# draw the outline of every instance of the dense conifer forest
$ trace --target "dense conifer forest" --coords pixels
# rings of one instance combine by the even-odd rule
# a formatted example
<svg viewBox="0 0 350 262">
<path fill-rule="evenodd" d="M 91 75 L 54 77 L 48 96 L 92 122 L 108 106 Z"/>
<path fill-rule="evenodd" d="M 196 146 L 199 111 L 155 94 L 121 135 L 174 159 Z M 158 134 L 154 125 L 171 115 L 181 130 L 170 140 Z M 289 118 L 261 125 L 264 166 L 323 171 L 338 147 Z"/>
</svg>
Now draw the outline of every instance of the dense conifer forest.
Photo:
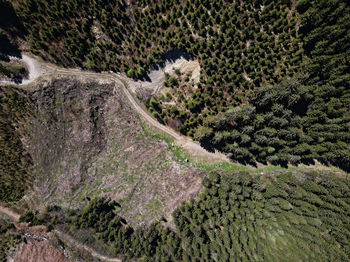
<svg viewBox="0 0 350 262">
<path fill-rule="evenodd" d="M 171 77 L 164 83 L 168 87 L 167 96 L 159 95 L 146 102 L 150 112 L 160 121 L 165 124 L 175 120 L 179 131 L 196 139 L 209 149 L 214 148 L 227 153 L 233 160 L 246 163 L 263 162 L 282 164 L 312 163 L 314 159 L 348 169 L 350 165 L 349 88 L 349 34 L 350 9 L 348 1 L 295 1 L 285 0 L 278 3 L 274 1 L 141 1 L 89 1 L 85 0 L 63 1 L 22 0 L 15 4 L 16 11 L 27 31 L 32 52 L 48 60 L 67 66 L 77 66 L 98 71 L 103 70 L 124 71 L 131 78 L 143 78 L 154 65 L 161 62 L 164 54 L 173 50 L 183 50 L 199 61 L 201 68 L 200 82 L 195 86 L 183 76 Z"/>
<path fill-rule="evenodd" d="M 30 100 L 23 91 L 16 88 L 4 88 L 0 87 L 0 201 L 5 202 L 11 202 L 20 200 L 24 196 L 24 191 L 28 188 L 30 180 L 31 159 L 24 148 L 21 139 L 22 132 L 19 127 L 23 120 L 30 115 L 31 109 L 31 104 Z"/>
<path fill-rule="evenodd" d="M 315 168 L 315 172 L 303 172 L 299 169 L 268 173 L 230 172 L 217 169 L 202 179 L 203 188 L 198 196 L 178 206 L 171 216 L 146 226 L 133 227 L 120 214 L 121 204 L 106 198 L 85 199 L 87 206 L 77 209 L 47 205 L 44 212 L 29 210 L 23 214 L 20 221 L 33 225 L 45 225 L 48 231 L 59 228 L 75 237 L 84 236 L 82 242 L 93 245 L 127 260 L 154 261 L 350 261 L 350 183 L 345 174 L 350 171 L 350 4 L 348 0 L 247 0 L 114 0 L 16 0 L 10 1 L 0 0 L 0 75 L 25 74 L 22 68 L 9 68 L 3 53 L 17 54 L 21 45 L 45 60 L 66 67 L 78 67 L 85 70 L 122 72 L 135 80 L 146 79 L 149 72 L 163 63 L 167 53 L 178 51 L 199 62 L 200 68 L 199 82 L 195 83 L 175 68 L 173 75 L 165 74 L 164 93 L 157 93 L 143 101 L 148 111 L 162 124 L 176 123 L 176 131 L 193 138 L 209 151 L 220 150 L 234 161 L 255 166 L 260 163 L 284 166 L 304 164 L 311 165 L 316 161 L 344 169 L 345 173 L 337 174 Z M 0 87 L 0 202 L 6 203 L 19 201 L 31 185 L 31 159 L 23 147 L 21 124 L 32 112 L 32 104 L 25 91 L 14 87 Z M 0 229 L 0 251 L 10 249 L 1 238 L 16 244 L 21 238 L 6 221 Z"/>
<path fill-rule="evenodd" d="M 198 197 L 178 207 L 173 214 L 176 231 L 171 230 L 164 226 L 163 221 L 155 223 L 147 227 L 132 228 L 118 213 L 120 205 L 114 201 L 97 198 L 93 199 L 80 211 L 71 209 L 69 217 L 58 219 L 58 215 L 36 215 L 28 211 L 21 219 L 34 225 L 46 223 L 50 229 L 64 220 L 74 235 L 84 234 L 85 242 L 93 243 L 100 240 L 107 246 L 99 247 L 103 250 L 111 249 L 114 254 L 130 258 L 140 258 L 144 261 L 348 261 L 350 257 L 349 243 L 350 235 L 350 185 L 349 180 L 319 173 L 283 173 L 278 175 L 256 176 L 246 173 L 233 173 L 219 174 L 214 172 L 203 180 L 204 189 Z M 47 211 L 58 212 L 59 208 L 50 207 Z"/>
</svg>

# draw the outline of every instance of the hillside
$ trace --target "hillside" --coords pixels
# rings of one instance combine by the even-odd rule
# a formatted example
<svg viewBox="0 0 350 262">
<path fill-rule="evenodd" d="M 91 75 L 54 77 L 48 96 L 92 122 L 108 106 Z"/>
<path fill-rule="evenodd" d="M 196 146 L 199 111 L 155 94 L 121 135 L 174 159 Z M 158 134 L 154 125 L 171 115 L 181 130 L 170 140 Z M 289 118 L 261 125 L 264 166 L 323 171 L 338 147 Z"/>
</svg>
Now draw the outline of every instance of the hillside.
<svg viewBox="0 0 350 262">
<path fill-rule="evenodd" d="M 285 0 L 281 1 L 195 0 L 119 0 L 115 1 L 93 0 L 0 0 L 0 260 L 14 259 L 20 261 L 58 258 L 67 261 L 350 261 L 350 185 L 348 175 L 350 168 L 350 4 L 344 0 Z"/>
<path fill-rule="evenodd" d="M 31 158 L 32 166 L 29 170 L 31 174 L 35 174 L 34 187 L 31 193 L 23 201 L 28 205 L 37 208 L 42 205 L 60 205 L 65 208 L 78 208 L 89 198 L 96 196 L 102 196 L 123 202 L 121 213 L 131 224 L 148 223 L 156 218 L 167 217 L 180 202 L 197 194 L 201 187 L 200 177 L 204 175 L 201 171 L 179 163 L 168 148 L 168 144 L 154 137 L 128 104 L 121 90 L 115 95 L 113 91 L 115 84 L 110 82 L 102 84 L 95 82 L 82 83 L 77 80 L 63 78 L 40 84 L 31 93 L 27 94 L 32 102 L 31 107 L 35 108 L 22 125 L 26 132 L 21 138 L 25 150 Z M 2 197 L 2 202 L 7 198 Z M 19 177 L 15 174 L 11 177 Z M 2 181 L 6 180 L 5 176 Z"/>
<path fill-rule="evenodd" d="M 197 195 L 202 187 L 201 178 L 207 173 L 181 161 L 174 154 L 169 145 L 152 133 L 147 124 L 143 123 L 129 103 L 120 87 L 110 80 L 103 80 L 99 83 L 87 76 L 82 83 L 75 76 L 50 80 L 44 80 L 32 86 L 31 90 L 22 90 L 8 86 L 2 87 L 1 149 L 4 153 L 1 160 L 2 167 L 0 185 L 0 203 L 16 204 L 16 209 L 22 212 L 26 210 L 43 210 L 47 207 L 61 207 L 65 214 L 76 209 L 80 209 L 94 197 L 103 197 L 119 202 L 118 213 L 130 226 L 149 225 L 153 222 L 162 219 L 169 222 L 169 226 L 173 227 L 171 213 L 180 203 Z M 65 219 L 53 220 L 49 223 L 64 223 Z M 72 232 L 78 240 L 80 234 Z M 46 215 L 42 215 L 40 219 L 48 219 Z M 21 250 L 17 256 L 24 257 Z M 44 245 L 42 252 L 51 252 L 46 250 Z M 0 246 L 6 250 L 6 244 Z M 6 234 L 7 224 L 4 228 Z"/>
<path fill-rule="evenodd" d="M 45 2 L 24 0 L 14 3 L 15 10 L 27 31 L 31 51 L 50 61 L 66 66 L 77 66 L 98 71 L 105 70 L 122 71 L 132 78 L 147 78 L 147 72 L 158 65 L 169 51 L 181 50 L 200 63 L 200 83 L 195 83 L 186 75 L 178 71 L 165 77 L 166 93 L 156 94 L 151 101 L 148 96 L 145 102 L 152 114 L 162 123 L 171 125 L 184 134 L 194 137 L 209 149 L 214 148 L 228 154 L 233 160 L 245 163 L 257 162 L 279 164 L 311 163 L 315 160 L 349 169 L 349 147 L 349 78 L 346 72 L 349 67 L 349 7 L 347 1 L 282 1 L 278 3 L 271 1 L 120 1 L 113 2 L 95 1 Z M 280 85 L 285 86 L 292 85 L 285 94 L 291 99 L 268 98 L 270 93 L 278 92 Z M 228 120 L 226 116 L 240 110 L 250 111 L 247 121 L 252 122 L 248 126 L 235 114 Z"/>
</svg>

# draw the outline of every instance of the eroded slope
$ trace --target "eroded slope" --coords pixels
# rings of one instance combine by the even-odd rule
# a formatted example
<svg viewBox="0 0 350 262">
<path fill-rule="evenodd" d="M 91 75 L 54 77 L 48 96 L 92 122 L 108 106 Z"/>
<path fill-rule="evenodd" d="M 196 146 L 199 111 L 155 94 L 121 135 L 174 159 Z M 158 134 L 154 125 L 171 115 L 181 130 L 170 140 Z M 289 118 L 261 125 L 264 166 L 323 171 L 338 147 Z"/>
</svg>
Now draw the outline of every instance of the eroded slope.
<svg viewBox="0 0 350 262">
<path fill-rule="evenodd" d="M 31 134 L 25 139 L 35 166 L 36 187 L 26 201 L 35 207 L 39 201 L 42 205 L 53 204 L 58 204 L 64 207 L 77 208 L 91 197 L 96 196 L 105 196 L 116 200 L 122 204 L 119 213 L 132 223 L 149 222 L 157 217 L 166 216 L 175 208 L 180 201 L 188 199 L 197 194 L 201 187 L 200 179 L 201 171 L 189 167 L 178 163 L 165 142 L 157 139 L 144 128 L 137 116 L 128 104 L 121 90 L 113 94 L 113 84 L 83 83 L 73 79 L 60 79 L 44 83 L 32 94 L 33 101 L 36 101 L 36 115 L 29 121 L 28 128 Z"/>
</svg>

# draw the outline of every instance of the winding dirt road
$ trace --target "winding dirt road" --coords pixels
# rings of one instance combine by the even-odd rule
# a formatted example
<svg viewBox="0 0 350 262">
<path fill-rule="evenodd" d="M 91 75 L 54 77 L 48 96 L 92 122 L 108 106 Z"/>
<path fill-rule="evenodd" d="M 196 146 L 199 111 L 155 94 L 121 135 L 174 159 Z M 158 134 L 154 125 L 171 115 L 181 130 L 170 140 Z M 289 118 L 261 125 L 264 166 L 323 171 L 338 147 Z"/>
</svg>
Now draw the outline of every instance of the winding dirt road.
<svg viewBox="0 0 350 262">
<path fill-rule="evenodd" d="M 143 109 L 130 92 L 128 87 L 132 84 L 132 81 L 128 78 L 124 76 L 113 73 L 113 78 L 121 83 L 121 87 L 122 87 L 125 94 L 134 108 L 148 123 L 172 137 L 174 138 L 176 145 L 182 147 L 187 151 L 190 156 L 194 156 L 199 159 L 207 163 L 230 162 L 229 158 L 225 155 L 217 151 L 213 152 L 210 152 L 206 150 L 197 143 L 190 138 L 179 134 L 172 129 L 167 126 L 163 125 L 153 118 L 147 111 Z"/>
<path fill-rule="evenodd" d="M 26 65 L 29 71 L 29 79 L 24 80 L 19 85 L 24 86 L 38 81 L 43 77 L 67 76 L 90 77 L 94 79 L 103 81 L 108 80 L 116 83 L 112 93 L 117 94 L 120 90 L 118 87 L 122 89 L 124 93 L 131 105 L 142 118 L 152 126 L 160 130 L 166 134 L 174 138 L 175 144 L 182 147 L 192 156 L 210 163 L 217 162 L 229 162 L 229 159 L 223 154 L 217 152 L 213 153 L 207 151 L 197 143 L 186 137 L 179 134 L 170 128 L 161 124 L 150 115 L 140 104 L 134 97 L 129 90 L 129 88 L 133 81 L 123 75 L 109 72 L 99 73 L 84 71 L 77 69 L 66 69 L 50 64 L 42 62 L 38 59 L 32 57 L 28 55 L 23 54 L 20 61 Z M 73 247 L 87 251 L 93 257 L 103 261 L 118 262 L 122 261 L 118 258 L 115 258 L 104 256 L 93 249 L 77 241 L 69 235 L 59 230 L 55 230 L 55 232 L 63 241 Z M 12 218 L 15 223 L 18 223 L 20 215 L 13 211 L 5 207 L 0 204 L 0 212 L 5 214 Z M 2 83 L 8 84 L 7 80 Z"/>
<path fill-rule="evenodd" d="M 147 110 L 143 108 L 130 92 L 132 85 L 136 83 L 124 75 L 111 72 L 98 73 L 87 71 L 83 71 L 79 69 L 68 69 L 44 62 L 25 54 L 23 54 L 20 60 L 22 63 L 26 64 L 29 71 L 29 78 L 18 85 L 27 85 L 36 81 L 40 80 L 41 77 L 53 77 L 61 75 L 67 76 L 90 77 L 97 80 L 109 80 L 113 81 L 117 84 L 114 88 L 114 92 L 116 95 L 118 91 L 117 87 L 121 87 L 124 93 L 132 106 L 142 118 L 152 126 L 160 130 L 173 138 L 175 145 L 181 147 L 187 151 L 189 155 L 195 158 L 195 160 L 199 160 L 206 163 L 230 162 L 229 158 L 225 155 L 217 151 L 215 152 L 210 152 L 201 147 L 198 143 L 194 141 L 190 138 L 182 135 L 176 132 L 167 126 L 161 124 L 150 115 Z"/>
</svg>

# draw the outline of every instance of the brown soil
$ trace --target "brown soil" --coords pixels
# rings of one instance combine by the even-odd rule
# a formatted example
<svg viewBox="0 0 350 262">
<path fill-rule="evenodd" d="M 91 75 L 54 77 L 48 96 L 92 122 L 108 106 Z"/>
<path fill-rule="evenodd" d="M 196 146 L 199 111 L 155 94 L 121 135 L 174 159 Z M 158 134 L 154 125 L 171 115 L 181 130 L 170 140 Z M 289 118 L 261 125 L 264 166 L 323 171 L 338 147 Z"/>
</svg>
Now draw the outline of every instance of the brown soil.
<svg viewBox="0 0 350 262">
<path fill-rule="evenodd" d="M 33 239 L 27 238 L 26 243 L 24 242 L 19 245 L 14 253 L 8 259 L 9 261 L 20 262 L 64 262 L 69 260 L 64 257 L 62 250 L 58 249 L 54 246 L 48 241 L 38 241 Z"/>
<path fill-rule="evenodd" d="M 47 240 L 43 241 L 39 241 L 29 237 L 25 237 L 25 240 L 17 246 L 15 250 L 9 254 L 8 258 L 8 262 L 63 262 L 68 261 L 63 254 L 63 251 L 54 246 L 51 242 Z M 25 223 L 18 223 L 20 215 L 10 209 L 5 207 L 0 204 L 0 212 L 6 215 L 13 220 L 14 223 L 18 232 L 25 232 L 36 235 L 36 236 L 48 238 L 49 236 L 45 231 L 45 227 L 43 226 L 28 227 Z"/>
<path fill-rule="evenodd" d="M 5 207 L 1 205 L 1 202 L 0 205 L 0 213 L 6 214 L 8 216 L 14 221 L 17 222 L 19 220 L 20 216 L 20 215 L 10 209 Z"/>
<path fill-rule="evenodd" d="M 25 237 L 25 241 L 19 244 L 15 250 L 8 255 L 8 262 L 64 262 L 69 260 L 63 255 L 63 250 L 53 245 L 51 241 L 47 240 L 39 241 L 29 237 Z M 114 258 L 102 255 L 93 249 L 85 245 L 80 243 L 67 234 L 59 230 L 55 230 L 54 234 L 45 232 L 45 226 L 38 226 L 30 227 L 25 223 L 18 223 L 20 215 L 11 209 L 4 207 L 0 202 L 0 213 L 4 214 L 13 220 L 17 230 L 22 233 L 26 232 L 42 238 L 49 238 L 54 239 L 57 234 L 59 239 L 71 248 L 87 252 L 93 257 L 99 260 L 111 262 L 120 262 L 120 258 Z"/>
<path fill-rule="evenodd" d="M 103 79 L 103 84 L 87 80 L 83 82 L 72 77 L 46 81 L 42 81 L 30 95 L 35 104 L 36 111 L 26 124 L 28 137 L 22 139 L 33 160 L 34 166 L 33 174 L 36 179 L 33 190 L 28 194 L 24 200 L 31 208 L 37 209 L 46 205 L 59 205 L 65 208 L 79 208 L 86 204 L 87 199 L 102 196 L 117 200 L 123 206 L 119 214 L 125 218 L 132 225 L 148 224 L 163 216 L 168 217 L 179 203 L 199 193 L 201 186 L 201 178 L 205 173 L 186 164 L 179 163 L 164 141 L 155 138 L 151 132 L 144 129 L 137 113 L 150 124 L 154 125 L 178 138 L 183 138 L 167 127 L 161 125 L 147 114 L 142 109 L 128 92 L 123 93 L 123 86 L 116 86 L 108 77 Z"/>
</svg>

